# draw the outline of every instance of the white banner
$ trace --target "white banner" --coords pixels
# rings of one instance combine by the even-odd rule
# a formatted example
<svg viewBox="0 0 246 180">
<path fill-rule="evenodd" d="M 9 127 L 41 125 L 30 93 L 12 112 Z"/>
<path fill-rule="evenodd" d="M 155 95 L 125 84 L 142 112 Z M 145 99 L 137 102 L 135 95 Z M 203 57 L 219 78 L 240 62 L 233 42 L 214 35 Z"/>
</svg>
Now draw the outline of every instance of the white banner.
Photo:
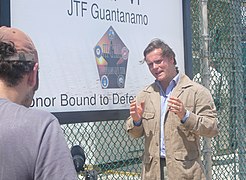
<svg viewBox="0 0 246 180">
<path fill-rule="evenodd" d="M 32 106 L 53 112 L 90 111 L 128 109 L 130 102 L 139 91 L 145 86 L 154 80 L 148 69 L 147 64 L 140 64 L 139 61 L 143 59 L 143 52 L 148 43 L 154 38 L 159 37 L 172 47 L 175 53 L 180 71 L 184 71 L 184 54 L 183 31 L 182 1 L 178 0 L 156 0 L 152 1 L 134 0 L 89 0 L 85 1 L 75 0 L 44 0 L 40 1 L 34 0 L 16 0 L 11 2 L 11 26 L 19 28 L 28 34 L 33 40 L 39 53 L 40 74 L 40 86 L 33 100 Z"/>
</svg>

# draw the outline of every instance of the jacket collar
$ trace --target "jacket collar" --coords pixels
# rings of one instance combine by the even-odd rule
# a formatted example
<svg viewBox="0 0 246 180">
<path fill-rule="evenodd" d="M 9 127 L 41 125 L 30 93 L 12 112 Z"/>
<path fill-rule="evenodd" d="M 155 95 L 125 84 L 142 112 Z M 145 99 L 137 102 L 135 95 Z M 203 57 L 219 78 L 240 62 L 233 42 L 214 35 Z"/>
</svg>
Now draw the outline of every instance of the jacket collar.
<svg viewBox="0 0 246 180">
<path fill-rule="evenodd" d="M 172 94 L 172 96 L 179 97 L 185 89 L 191 86 L 193 86 L 192 80 L 190 80 L 190 78 L 186 75 L 184 73 L 180 73 L 179 81 L 178 81 L 176 86 L 174 88 Z M 155 92 L 159 94 L 160 90 L 157 84 L 155 82 L 151 84 L 144 89 L 144 91 L 148 93 L 152 93 Z"/>
<path fill-rule="evenodd" d="M 191 79 L 186 75 L 182 73 L 180 75 L 180 79 L 174 89 L 173 88 L 172 96 L 177 97 L 178 97 L 182 94 L 185 89 L 191 86 L 193 86 L 193 81 L 189 80 Z"/>
</svg>

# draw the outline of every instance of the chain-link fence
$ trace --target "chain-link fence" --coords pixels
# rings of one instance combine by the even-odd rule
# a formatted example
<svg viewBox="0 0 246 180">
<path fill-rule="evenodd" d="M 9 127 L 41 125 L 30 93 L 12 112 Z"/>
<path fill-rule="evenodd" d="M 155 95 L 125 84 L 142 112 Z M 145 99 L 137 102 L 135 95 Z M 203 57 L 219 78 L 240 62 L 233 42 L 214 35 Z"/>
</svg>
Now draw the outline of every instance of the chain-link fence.
<svg viewBox="0 0 246 180">
<path fill-rule="evenodd" d="M 143 139 L 133 139 L 128 136 L 125 129 L 124 120 L 116 120 L 114 121 L 103 121 L 95 122 L 70 124 L 62 125 L 69 147 L 77 144 L 81 145 L 85 152 L 86 156 L 86 168 L 88 171 L 95 170 L 98 174 L 98 179 L 139 179 L 139 174 L 141 170 L 141 162 L 140 158 L 142 154 L 143 150 Z"/>
<path fill-rule="evenodd" d="M 212 179 L 246 179 L 246 156 L 245 152 L 246 148 L 245 129 L 246 92 L 245 87 L 246 43 L 246 37 L 245 33 L 246 29 L 246 3 L 242 0 L 215 0 L 207 1 L 191 1 L 192 39 L 192 52 L 193 72 L 194 80 L 204 84 L 204 79 L 209 78 L 209 82 L 208 87 L 211 91 L 218 109 L 220 134 L 211 141 L 212 151 Z M 141 163 L 141 156 L 143 152 L 143 139 L 133 139 L 128 136 L 125 130 L 125 120 L 117 120 L 113 121 L 104 121 L 69 124 L 62 125 L 69 147 L 78 144 L 84 148 L 86 156 L 86 170 L 90 171 L 95 170 L 98 174 L 98 179 L 140 179 Z M 208 29 L 207 34 L 204 34 L 204 18 L 202 10 L 202 2 L 207 4 L 207 21 Z M 208 42 L 208 49 L 205 49 L 204 42 Z M 210 66 L 204 66 L 205 62 Z M 203 158 L 205 164 L 207 160 Z M 202 145 L 205 142 L 201 141 Z"/>
<path fill-rule="evenodd" d="M 246 179 L 246 157 L 245 152 L 246 148 L 245 129 L 245 74 L 245 50 L 245 42 L 243 38 L 243 34 L 245 37 L 245 30 L 246 24 L 245 20 L 246 10 L 245 5 L 246 3 L 241 0 L 232 1 L 224 0 L 215 0 L 211 1 L 207 1 L 207 23 L 208 27 L 207 34 L 203 32 L 204 24 L 204 15 L 201 9 L 204 8 L 201 2 L 197 1 L 191 1 L 192 32 L 193 32 L 192 44 L 193 66 L 193 71 L 194 79 L 205 85 L 204 80 L 207 76 L 209 80 L 208 87 L 213 95 L 218 111 L 220 133 L 216 138 L 212 139 L 212 179 Z M 207 40 L 209 49 L 205 49 L 204 45 Z M 204 66 L 206 63 L 206 57 L 208 57 L 208 67 Z"/>
</svg>

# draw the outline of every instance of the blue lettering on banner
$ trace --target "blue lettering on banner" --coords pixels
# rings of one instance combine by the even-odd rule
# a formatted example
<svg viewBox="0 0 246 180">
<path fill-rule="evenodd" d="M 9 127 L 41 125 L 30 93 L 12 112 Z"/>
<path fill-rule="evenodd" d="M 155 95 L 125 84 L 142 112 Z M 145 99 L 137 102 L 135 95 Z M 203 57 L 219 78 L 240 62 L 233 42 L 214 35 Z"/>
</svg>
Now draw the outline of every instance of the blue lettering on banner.
<svg viewBox="0 0 246 180">
<path fill-rule="evenodd" d="M 148 25 L 149 23 L 149 19 L 148 15 L 140 13 L 123 11 L 118 8 L 114 9 L 110 9 L 101 7 L 96 3 L 94 3 L 89 7 L 88 2 L 84 1 L 74 0 L 70 0 L 70 7 L 67 11 L 67 14 L 70 16 L 84 17 L 86 12 L 89 10 L 92 18 L 97 20 L 108 21 L 112 21 L 121 23 L 125 23 L 141 25 Z M 130 3 L 140 5 L 140 0 L 130 0 Z"/>
</svg>

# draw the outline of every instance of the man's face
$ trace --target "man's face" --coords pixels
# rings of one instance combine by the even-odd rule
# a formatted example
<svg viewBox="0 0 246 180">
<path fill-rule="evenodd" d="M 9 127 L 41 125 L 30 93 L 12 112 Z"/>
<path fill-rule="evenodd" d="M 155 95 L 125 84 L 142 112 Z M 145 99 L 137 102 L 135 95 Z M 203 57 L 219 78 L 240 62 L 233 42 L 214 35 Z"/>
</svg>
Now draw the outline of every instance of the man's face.
<svg viewBox="0 0 246 180">
<path fill-rule="evenodd" d="M 162 53 L 161 49 L 155 49 L 155 50 L 146 55 L 146 62 L 148 66 L 150 71 L 155 78 L 159 81 L 168 81 L 174 77 L 172 77 L 173 73 L 173 70 L 175 70 L 175 67 L 173 58 L 163 57 L 162 58 Z"/>
</svg>

